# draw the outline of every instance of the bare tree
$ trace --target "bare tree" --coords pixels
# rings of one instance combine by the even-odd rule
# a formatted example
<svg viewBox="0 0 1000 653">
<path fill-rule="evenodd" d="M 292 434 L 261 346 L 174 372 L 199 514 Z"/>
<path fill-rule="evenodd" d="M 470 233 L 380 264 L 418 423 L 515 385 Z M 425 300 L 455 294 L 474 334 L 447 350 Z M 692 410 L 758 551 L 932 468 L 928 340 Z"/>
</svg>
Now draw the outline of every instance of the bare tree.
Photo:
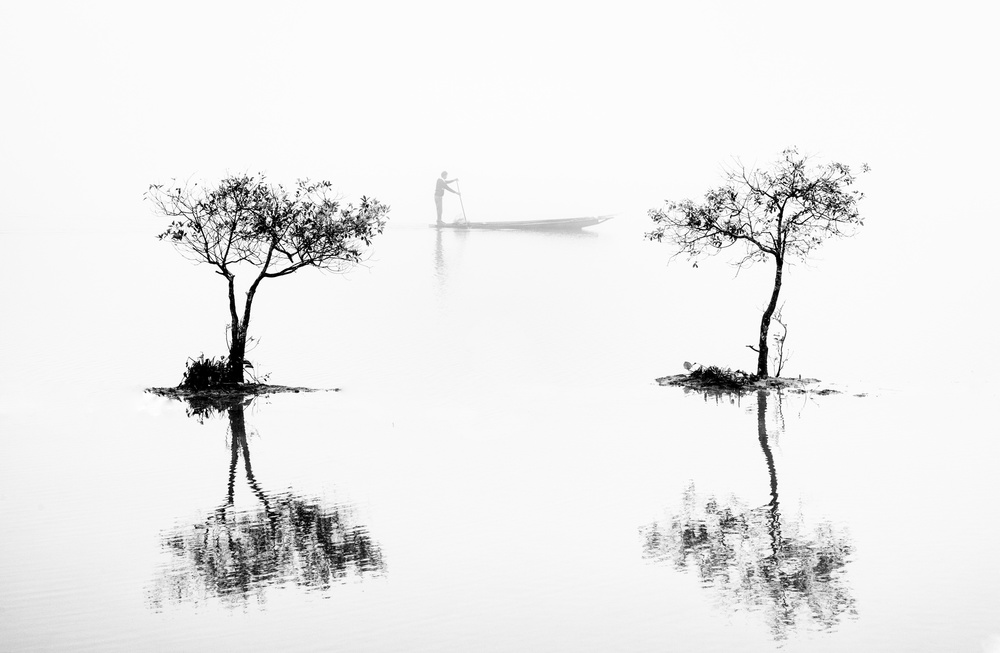
<svg viewBox="0 0 1000 653">
<path fill-rule="evenodd" d="M 795 259 L 805 260 L 814 249 L 830 237 L 852 235 L 863 222 L 856 207 L 864 194 L 851 188 L 856 179 L 847 165 L 834 162 L 823 165 L 812 165 L 809 157 L 799 154 L 796 148 L 788 148 L 770 170 L 748 167 L 737 161 L 734 167 L 724 171 L 724 183 L 716 189 L 709 190 L 700 204 L 687 199 L 680 202 L 667 201 L 664 209 L 650 209 L 649 214 L 656 228 L 645 236 L 654 241 L 670 240 L 679 248 L 675 255 L 685 253 L 692 257 L 715 253 L 739 245 L 743 255 L 736 263 L 741 268 L 754 262 L 773 259 L 775 266 L 774 284 L 770 299 L 762 315 L 757 348 L 758 358 L 757 375 L 762 378 L 768 377 L 768 329 L 778 301 L 785 264 Z"/>
<path fill-rule="evenodd" d="M 264 176 L 241 175 L 225 178 L 215 186 L 185 185 L 151 185 L 146 195 L 158 213 L 174 220 L 158 238 L 172 242 L 181 254 L 193 261 L 211 265 L 227 281 L 230 318 L 227 383 L 243 383 L 247 338 L 253 300 L 262 280 L 286 276 L 307 266 L 340 273 L 360 261 L 374 236 L 382 232 L 389 208 L 374 199 L 362 197 L 357 207 L 351 204 L 343 207 L 337 199 L 329 197 L 331 182 L 299 181 L 293 191 L 268 183 Z M 241 312 L 237 304 L 235 280 L 237 269 L 251 269 L 251 280 Z"/>
</svg>

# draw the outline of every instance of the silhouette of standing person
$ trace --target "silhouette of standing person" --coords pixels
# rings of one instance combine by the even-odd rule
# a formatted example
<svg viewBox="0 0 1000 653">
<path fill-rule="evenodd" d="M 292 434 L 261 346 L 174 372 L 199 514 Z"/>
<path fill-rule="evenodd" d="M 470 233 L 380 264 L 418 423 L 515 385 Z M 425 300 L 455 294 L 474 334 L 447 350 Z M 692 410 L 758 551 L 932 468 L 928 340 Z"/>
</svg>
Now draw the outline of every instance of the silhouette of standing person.
<svg viewBox="0 0 1000 653">
<path fill-rule="evenodd" d="M 447 172 L 443 171 L 440 177 L 436 182 L 435 197 L 435 201 L 437 216 L 437 226 L 443 225 L 442 217 L 443 203 L 443 197 L 446 190 L 453 193 L 460 194 L 448 185 L 459 180 L 457 178 L 449 180 L 447 178 Z"/>
</svg>

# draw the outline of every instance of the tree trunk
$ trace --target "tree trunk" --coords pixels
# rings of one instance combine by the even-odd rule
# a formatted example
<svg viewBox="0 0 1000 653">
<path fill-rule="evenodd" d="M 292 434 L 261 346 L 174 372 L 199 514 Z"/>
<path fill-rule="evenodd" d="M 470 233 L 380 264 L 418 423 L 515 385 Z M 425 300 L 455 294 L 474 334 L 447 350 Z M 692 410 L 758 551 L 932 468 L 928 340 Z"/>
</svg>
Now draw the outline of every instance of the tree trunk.
<svg viewBox="0 0 1000 653">
<path fill-rule="evenodd" d="M 227 374 L 227 382 L 240 384 L 244 383 L 244 376 L 246 344 L 252 304 L 257 288 L 266 275 L 276 243 L 268 251 L 267 257 L 259 274 L 247 291 L 242 320 L 240 319 L 237 311 L 235 293 L 235 276 L 223 267 L 222 271 L 228 282 L 228 294 L 231 324 L 229 362 Z"/>
<path fill-rule="evenodd" d="M 230 347 L 227 380 L 230 383 L 242 384 L 244 381 L 244 367 L 246 343 L 246 331 L 241 325 L 232 331 L 232 341 Z"/>
<path fill-rule="evenodd" d="M 244 310 L 243 319 L 240 320 L 236 305 L 234 276 L 228 275 L 228 293 L 231 325 L 230 326 L 230 347 L 226 382 L 240 384 L 244 383 L 244 368 L 249 319 L 254 288 L 247 295 Z"/>
<path fill-rule="evenodd" d="M 776 258 L 776 269 L 774 285 L 770 301 L 763 314 L 760 327 L 760 332 L 758 348 L 758 355 L 757 376 L 761 378 L 768 378 L 768 345 L 767 343 L 770 323 L 776 307 L 781 286 L 782 278 L 783 261 L 779 258 Z"/>
</svg>

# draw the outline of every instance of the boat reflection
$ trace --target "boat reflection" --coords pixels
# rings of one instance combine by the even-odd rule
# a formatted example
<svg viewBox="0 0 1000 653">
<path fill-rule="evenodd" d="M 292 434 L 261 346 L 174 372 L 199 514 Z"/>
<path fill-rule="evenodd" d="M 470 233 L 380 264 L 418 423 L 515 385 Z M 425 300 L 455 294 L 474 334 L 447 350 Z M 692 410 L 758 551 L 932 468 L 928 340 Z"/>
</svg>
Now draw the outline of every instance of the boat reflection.
<svg viewBox="0 0 1000 653">
<path fill-rule="evenodd" d="M 496 247 L 499 242 L 508 245 L 516 252 L 523 248 L 524 243 L 546 239 L 555 239 L 559 241 L 585 241 L 598 238 L 600 234 L 596 231 L 584 228 L 563 230 L 557 229 L 501 229 L 495 230 L 451 228 L 435 228 L 433 267 L 437 293 L 442 296 L 449 282 L 449 276 L 456 275 L 462 267 L 464 254 L 470 239 L 477 238 L 489 239 Z"/>
<path fill-rule="evenodd" d="M 297 495 L 290 491 L 274 494 L 265 492 L 253 472 L 246 432 L 245 405 L 249 401 L 242 398 L 188 411 L 200 419 L 223 412 L 228 416 L 231 444 L 231 451 L 226 498 L 204 521 L 171 530 L 162 536 L 162 547 L 172 554 L 170 563 L 162 568 L 149 597 L 150 607 L 159 611 L 167 603 L 200 602 L 216 597 L 233 606 L 246 604 L 251 598 L 264 603 L 268 586 L 291 584 L 310 590 L 326 590 L 351 578 L 380 574 L 385 569 L 381 551 L 362 525 L 353 524 L 350 507 L 341 505 L 330 506 L 317 499 Z M 241 456 L 247 482 L 259 505 L 253 510 L 235 510 L 235 499 L 239 462 Z"/>
<path fill-rule="evenodd" d="M 831 629 L 845 616 L 857 616 L 856 603 L 845 577 L 845 568 L 853 551 L 850 540 L 828 523 L 808 530 L 800 519 L 794 520 L 781 516 L 777 474 L 767 431 L 768 393 L 758 390 L 756 399 L 757 433 L 770 479 L 770 502 L 749 510 L 734 500 L 727 503 L 699 496 L 692 483 L 684 493 L 682 512 L 665 523 L 654 523 L 644 529 L 644 555 L 649 559 L 672 562 L 677 569 L 697 573 L 704 587 L 715 591 L 723 604 L 734 610 L 745 609 L 763 613 L 775 640 L 783 640 L 800 625 L 809 624 L 826 630 Z M 777 396 L 775 410 L 779 420 L 781 396 Z"/>
</svg>

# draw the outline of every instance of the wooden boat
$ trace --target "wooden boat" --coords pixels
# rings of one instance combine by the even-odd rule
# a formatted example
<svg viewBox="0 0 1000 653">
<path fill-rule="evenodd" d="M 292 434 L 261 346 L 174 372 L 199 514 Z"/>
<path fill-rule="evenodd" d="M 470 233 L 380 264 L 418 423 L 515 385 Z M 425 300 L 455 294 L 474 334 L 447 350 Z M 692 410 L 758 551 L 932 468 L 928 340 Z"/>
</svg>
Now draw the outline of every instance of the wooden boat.
<svg viewBox="0 0 1000 653">
<path fill-rule="evenodd" d="M 611 215 L 600 216 L 554 219 L 549 219 L 510 221 L 464 222 L 434 224 L 428 225 L 433 228 L 463 230 L 477 229 L 486 230 L 576 230 L 596 225 L 612 218 Z"/>
</svg>

